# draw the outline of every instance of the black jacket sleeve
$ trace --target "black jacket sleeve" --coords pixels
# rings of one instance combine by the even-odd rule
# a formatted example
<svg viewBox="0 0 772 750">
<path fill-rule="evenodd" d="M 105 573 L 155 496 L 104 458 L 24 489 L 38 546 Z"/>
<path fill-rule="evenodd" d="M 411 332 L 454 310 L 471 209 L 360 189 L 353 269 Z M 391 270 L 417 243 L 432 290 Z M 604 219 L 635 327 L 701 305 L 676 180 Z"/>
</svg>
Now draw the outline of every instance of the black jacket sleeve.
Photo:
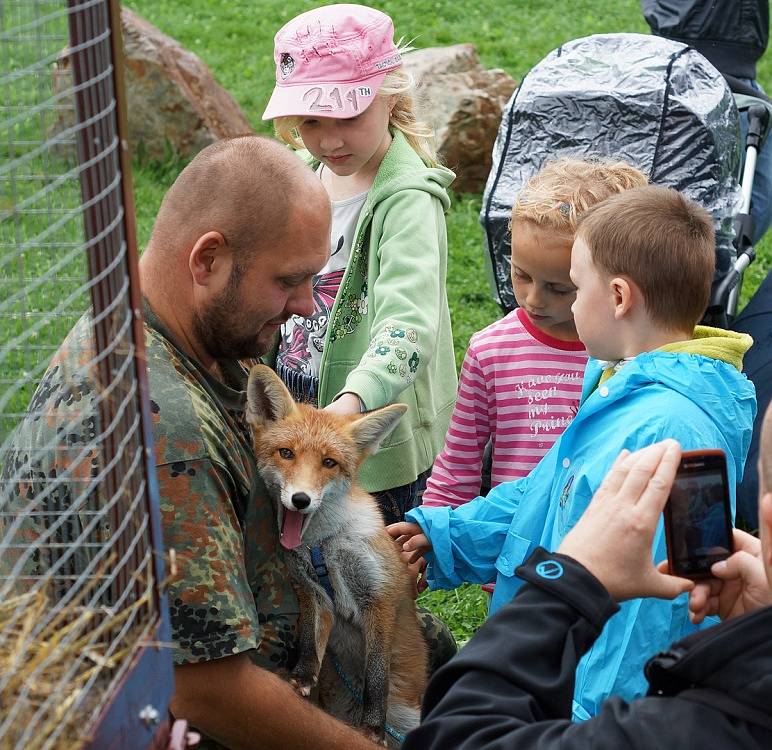
<svg viewBox="0 0 772 750">
<path fill-rule="evenodd" d="M 527 582 L 514 599 L 484 625 L 460 653 L 439 671 L 430 682 L 424 701 L 422 724 L 410 734 L 403 746 L 404 750 L 495 750 L 518 747 L 528 748 L 557 747 L 564 732 L 582 727 L 570 722 L 576 665 L 581 656 L 589 649 L 607 621 L 619 609 L 598 580 L 571 558 L 538 548 L 516 574 Z M 560 744 L 561 748 L 582 746 Z"/>
<path fill-rule="evenodd" d="M 571 558 L 538 548 L 516 574 L 527 582 L 512 601 L 486 623 L 460 653 L 438 671 L 429 684 L 424 702 L 422 724 L 408 735 L 402 750 L 627 750 L 658 750 L 700 747 L 760 748 L 744 727 L 712 707 L 678 697 L 645 697 L 628 704 L 617 697 L 606 700 L 597 717 L 579 724 L 571 721 L 576 665 L 618 608 L 593 574 Z"/>
</svg>

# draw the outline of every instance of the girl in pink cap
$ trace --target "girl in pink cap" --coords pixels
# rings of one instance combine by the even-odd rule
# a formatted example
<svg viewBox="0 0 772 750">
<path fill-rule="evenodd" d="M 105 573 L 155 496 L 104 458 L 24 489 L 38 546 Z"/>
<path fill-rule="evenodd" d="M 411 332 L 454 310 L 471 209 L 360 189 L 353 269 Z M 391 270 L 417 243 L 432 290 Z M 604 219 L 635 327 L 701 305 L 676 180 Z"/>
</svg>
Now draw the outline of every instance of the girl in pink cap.
<svg viewBox="0 0 772 750">
<path fill-rule="evenodd" d="M 302 14 L 285 25 L 275 36 L 276 85 L 262 119 L 274 119 L 277 136 L 295 148 L 320 177 L 332 201 L 331 259 L 314 281 L 315 310 L 309 318 L 293 317 L 283 325 L 274 368 L 297 398 L 343 414 L 354 413 L 401 401 L 409 410 L 376 455 L 365 461 L 360 478 L 367 490 L 375 494 L 387 523 L 396 522 L 420 500 L 432 462 L 442 447 L 455 400 L 457 382 L 446 288 L 447 246 L 444 212 L 450 207 L 446 190 L 455 175 L 437 163 L 431 147 L 431 129 L 416 120 L 411 94 L 412 80 L 401 68 L 403 51 L 394 42 L 392 21 L 385 13 L 360 5 L 344 4 L 321 7 Z"/>
</svg>

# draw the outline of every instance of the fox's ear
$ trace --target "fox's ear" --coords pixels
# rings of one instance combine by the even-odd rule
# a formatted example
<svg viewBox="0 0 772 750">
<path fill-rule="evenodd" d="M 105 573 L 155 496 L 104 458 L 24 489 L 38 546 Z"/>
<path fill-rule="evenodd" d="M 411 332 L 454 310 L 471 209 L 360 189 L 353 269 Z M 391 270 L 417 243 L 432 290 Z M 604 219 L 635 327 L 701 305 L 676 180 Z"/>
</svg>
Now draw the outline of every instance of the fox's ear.
<svg viewBox="0 0 772 750">
<path fill-rule="evenodd" d="M 278 421 L 288 416 L 296 407 L 289 391 L 276 373 L 268 366 L 260 364 L 255 366 L 250 370 L 247 387 L 247 403 L 246 418 L 249 423 L 255 426 L 259 426 L 271 421 Z"/>
<path fill-rule="evenodd" d="M 351 424 L 351 433 L 357 447 L 360 451 L 368 453 L 375 453 L 384 439 L 391 433 L 399 420 L 407 410 L 407 406 L 403 404 L 393 404 L 363 415 Z"/>
</svg>

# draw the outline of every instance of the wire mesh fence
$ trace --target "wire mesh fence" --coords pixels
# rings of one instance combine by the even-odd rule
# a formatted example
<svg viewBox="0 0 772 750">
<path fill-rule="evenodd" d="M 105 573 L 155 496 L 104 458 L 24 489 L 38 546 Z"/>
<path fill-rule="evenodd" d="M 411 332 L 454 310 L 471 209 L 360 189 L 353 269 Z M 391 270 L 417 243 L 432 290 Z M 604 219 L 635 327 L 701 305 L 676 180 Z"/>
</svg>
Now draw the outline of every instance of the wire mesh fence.
<svg viewBox="0 0 772 750">
<path fill-rule="evenodd" d="M 79 747 L 87 742 L 141 649 L 155 637 L 159 619 L 157 541 L 149 499 L 145 436 L 148 425 L 140 396 L 144 389 L 139 303 L 130 260 L 133 226 L 125 190 L 116 106 L 113 20 L 118 10 L 105 0 L 0 0 L 0 541 L 0 749 Z"/>
</svg>

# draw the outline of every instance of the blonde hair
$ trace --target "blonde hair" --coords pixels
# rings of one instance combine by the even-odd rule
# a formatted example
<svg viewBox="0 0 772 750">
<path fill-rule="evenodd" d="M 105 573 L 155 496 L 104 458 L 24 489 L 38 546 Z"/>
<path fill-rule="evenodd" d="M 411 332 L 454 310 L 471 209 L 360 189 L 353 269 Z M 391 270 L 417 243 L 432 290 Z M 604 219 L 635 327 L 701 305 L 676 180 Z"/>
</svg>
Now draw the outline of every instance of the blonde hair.
<svg viewBox="0 0 772 750">
<path fill-rule="evenodd" d="M 592 206 L 615 194 L 634 187 L 640 187 L 648 184 L 648 179 L 640 170 L 621 160 L 615 161 L 596 158 L 584 159 L 564 157 L 549 162 L 526 183 L 516 199 L 512 212 L 512 222 L 519 220 L 532 222 L 542 228 L 572 237 L 576 231 L 579 217 Z"/>
<path fill-rule="evenodd" d="M 413 76 L 399 68 L 387 73 L 379 90 L 377 96 L 396 96 L 395 102 L 390 115 L 389 126 L 401 132 L 409 144 L 427 166 L 433 167 L 439 165 L 434 145 L 434 132 L 428 124 L 417 119 L 413 95 L 415 88 Z M 300 116 L 275 117 L 274 130 L 278 139 L 297 149 L 305 148 L 298 130 L 299 126 L 306 117 Z M 412 49 L 408 47 L 402 47 L 399 51 L 403 53 Z"/>
</svg>

